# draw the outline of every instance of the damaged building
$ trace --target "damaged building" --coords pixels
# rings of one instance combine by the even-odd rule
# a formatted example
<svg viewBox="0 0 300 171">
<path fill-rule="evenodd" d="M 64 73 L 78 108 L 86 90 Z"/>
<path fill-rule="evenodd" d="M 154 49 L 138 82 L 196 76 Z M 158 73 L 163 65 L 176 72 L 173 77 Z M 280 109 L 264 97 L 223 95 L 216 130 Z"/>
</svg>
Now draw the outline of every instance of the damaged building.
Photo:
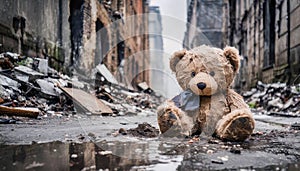
<svg viewBox="0 0 300 171">
<path fill-rule="evenodd" d="M 52 1 L 48 0 L 39 1 L 27 0 L 23 1 L 19 0 L 15 0 L 11 1 L 1 0 L 0 21 L 0 52 L 14 52 L 26 56 L 36 57 L 48 59 L 49 65 L 57 70 L 71 74 L 76 74 L 90 78 L 93 72 L 92 70 L 99 64 L 105 64 L 106 67 L 119 82 L 131 87 L 135 88 L 138 83 L 145 82 L 149 84 L 149 72 L 148 74 L 149 56 L 148 22 L 147 15 L 142 15 L 148 12 L 148 2 L 144 0 L 139 1 L 129 0 L 56 0 Z"/>
<path fill-rule="evenodd" d="M 255 86 L 258 81 L 262 81 L 267 83 L 276 82 L 284 82 L 291 84 L 299 82 L 300 64 L 300 22 L 299 18 L 300 12 L 300 0 L 264 0 L 260 1 L 256 0 L 247 1 L 235 0 L 226 0 L 223 7 L 226 12 L 224 27 L 225 34 L 223 39 L 227 41 L 226 43 L 238 48 L 243 58 L 239 77 L 236 81 L 238 88 L 245 89 Z"/>
<path fill-rule="evenodd" d="M 223 33 L 222 27 L 223 23 L 223 18 L 222 20 L 223 12 L 223 1 L 217 0 L 187 0 L 187 12 L 188 10 L 187 19 L 187 29 L 184 38 L 183 43 L 183 47 L 188 49 L 196 47 L 203 44 L 211 45 L 219 48 L 223 47 L 222 37 Z"/>
</svg>

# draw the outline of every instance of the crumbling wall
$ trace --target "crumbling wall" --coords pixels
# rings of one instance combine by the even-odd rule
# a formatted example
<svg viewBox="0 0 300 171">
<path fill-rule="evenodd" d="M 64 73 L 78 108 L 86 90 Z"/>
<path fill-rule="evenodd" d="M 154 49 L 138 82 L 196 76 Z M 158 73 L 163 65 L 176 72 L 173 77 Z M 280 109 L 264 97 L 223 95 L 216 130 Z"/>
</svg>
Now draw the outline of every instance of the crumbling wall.
<svg viewBox="0 0 300 171">
<path fill-rule="evenodd" d="M 223 16 L 223 1 L 197 0 L 191 0 L 188 5 L 188 20 L 187 29 L 183 43 L 185 48 L 193 48 L 202 44 L 208 44 L 219 48 L 223 47 L 222 37 L 223 35 L 222 27 L 223 23 L 222 14 Z"/>
<path fill-rule="evenodd" d="M 224 19 L 229 27 L 226 33 L 228 38 L 227 43 L 237 47 L 243 57 L 239 78 L 236 82 L 240 89 L 248 89 L 256 85 L 257 81 L 263 81 L 267 83 L 276 82 L 285 82 L 292 84 L 300 73 L 300 62 L 299 58 L 300 54 L 300 28 L 299 30 L 300 22 L 299 18 L 300 12 L 300 2 L 295 0 L 291 1 L 285 0 L 273 1 L 269 0 L 259 1 L 241 1 L 231 0 L 226 2 L 224 6 L 229 9 L 228 14 Z"/>
<path fill-rule="evenodd" d="M 114 0 L 110 1 L 96 1 L 97 13 L 95 16 L 92 9 L 87 17 L 91 16 L 91 20 L 87 18 L 84 19 L 84 31 L 89 31 L 92 36 L 82 42 L 88 46 L 83 48 L 88 56 L 86 56 L 82 59 L 86 60 L 91 57 L 95 60 L 105 64 L 107 67 L 117 79 L 119 81 L 130 86 L 141 82 L 145 82 L 149 83 L 149 74 L 147 70 L 149 69 L 149 54 L 148 24 L 147 15 L 144 14 L 148 12 L 148 5 L 146 1 L 135 1 Z M 96 0 L 90 0 L 91 4 Z"/>
<path fill-rule="evenodd" d="M 10 51 L 19 53 L 30 56 L 36 56 L 44 58 L 49 57 L 49 64 L 58 69 L 62 69 L 64 62 L 64 57 L 69 55 L 69 44 L 63 42 L 69 42 L 69 27 L 67 18 L 69 13 L 68 6 L 68 1 L 58 0 L 45 0 L 41 1 L 29 0 L 4 0 L 0 2 L 1 9 L 0 10 L 0 48 L 1 52 Z"/>
</svg>

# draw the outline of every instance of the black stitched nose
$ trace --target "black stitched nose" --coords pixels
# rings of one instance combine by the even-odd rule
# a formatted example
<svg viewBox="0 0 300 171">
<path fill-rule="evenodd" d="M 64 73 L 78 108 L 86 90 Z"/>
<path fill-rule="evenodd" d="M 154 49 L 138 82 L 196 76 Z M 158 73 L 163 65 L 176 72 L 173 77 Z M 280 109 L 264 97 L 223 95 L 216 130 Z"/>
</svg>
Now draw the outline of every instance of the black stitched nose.
<svg viewBox="0 0 300 171">
<path fill-rule="evenodd" d="M 206 84 L 202 82 L 201 82 L 197 84 L 197 87 L 201 90 L 205 89 L 206 88 Z"/>
</svg>

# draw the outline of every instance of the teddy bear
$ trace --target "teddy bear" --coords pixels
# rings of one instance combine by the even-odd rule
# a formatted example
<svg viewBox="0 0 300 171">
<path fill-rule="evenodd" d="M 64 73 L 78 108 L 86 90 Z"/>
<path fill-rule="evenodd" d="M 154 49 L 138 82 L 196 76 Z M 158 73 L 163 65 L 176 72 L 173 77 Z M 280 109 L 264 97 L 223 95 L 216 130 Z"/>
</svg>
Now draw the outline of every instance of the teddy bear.
<svg viewBox="0 0 300 171">
<path fill-rule="evenodd" d="M 157 118 L 160 131 L 162 135 L 169 136 L 198 136 L 202 133 L 209 136 L 213 136 L 225 141 L 243 141 L 251 135 L 254 129 L 255 123 L 251 112 L 248 106 L 244 101 L 242 96 L 235 92 L 231 87 L 235 77 L 238 72 L 240 63 L 240 57 L 236 48 L 228 46 L 222 49 L 205 45 L 188 50 L 183 49 L 174 53 L 170 60 L 170 69 L 176 74 L 176 78 L 180 86 L 184 90 L 180 94 L 162 104 L 157 110 Z"/>
</svg>

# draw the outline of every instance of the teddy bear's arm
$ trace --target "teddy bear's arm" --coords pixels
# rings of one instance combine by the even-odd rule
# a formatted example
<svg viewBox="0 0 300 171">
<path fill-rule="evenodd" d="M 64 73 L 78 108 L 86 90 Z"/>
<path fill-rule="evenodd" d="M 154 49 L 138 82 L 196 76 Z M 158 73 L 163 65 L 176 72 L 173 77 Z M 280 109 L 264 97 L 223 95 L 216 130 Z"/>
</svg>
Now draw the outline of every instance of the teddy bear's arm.
<svg viewBox="0 0 300 171">
<path fill-rule="evenodd" d="M 248 105 L 247 105 L 243 99 L 244 98 L 233 90 L 231 89 L 228 90 L 227 98 L 228 104 L 231 112 L 232 111 L 239 109 L 249 109 Z"/>
<path fill-rule="evenodd" d="M 193 125 L 191 120 L 189 120 L 189 117 L 187 117 L 186 113 L 176 106 L 174 102 L 171 100 L 169 100 L 165 102 L 165 103 L 158 107 L 157 115 L 158 123 L 161 133 L 165 135 L 166 136 L 178 136 L 179 134 L 188 136 L 189 134 L 190 136 L 190 130 L 192 129 Z"/>
</svg>

